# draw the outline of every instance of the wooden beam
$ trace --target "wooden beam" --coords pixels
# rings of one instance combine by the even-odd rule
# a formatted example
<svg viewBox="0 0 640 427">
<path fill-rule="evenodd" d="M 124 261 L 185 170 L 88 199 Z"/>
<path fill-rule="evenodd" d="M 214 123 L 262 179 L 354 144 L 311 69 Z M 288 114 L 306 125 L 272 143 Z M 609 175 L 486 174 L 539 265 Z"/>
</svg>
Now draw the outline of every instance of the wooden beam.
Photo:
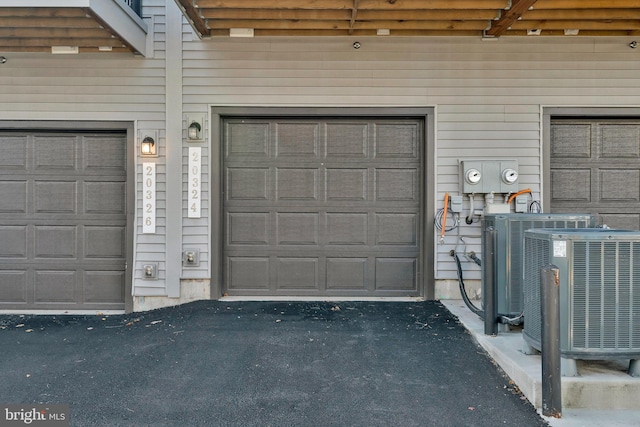
<svg viewBox="0 0 640 427">
<path fill-rule="evenodd" d="M 255 37 L 270 36 L 301 37 L 315 37 L 328 36 L 332 37 L 339 36 L 349 36 L 348 30 L 343 30 L 255 30 Z M 392 35 L 404 37 L 407 36 L 432 37 L 443 37 L 472 36 L 477 37 L 481 35 L 481 32 L 476 30 L 462 30 L 458 31 L 444 30 L 393 30 Z M 356 30 L 350 36 L 376 36 L 376 30 Z M 216 34 L 212 31 L 212 35 L 225 35 L 224 31 L 220 31 Z"/>
<path fill-rule="evenodd" d="M 350 10 L 331 10 L 327 9 L 317 10 L 265 9 L 201 9 L 200 14 L 205 19 L 245 19 L 256 20 L 260 19 L 269 20 L 348 20 L 352 17 Z M 390 11 L 374 10 L 363 10 L 358 8 L 357 21 L 386 20 L 490 20 L 499 19 L 500 13 L 496 10 L 394 10 Z"/>
<path fill-rule="evenodd" d="M 358 15 L 359 21 L 384 20 L 479 20 L 494 20 L 499 18 L 500 14 L 498 10 L 483 10 L 479 9 L 465 10 L 395 10 L 391 11 L 383 10 L 364 10 L 360 9 Z"/>
<path fill-rule="evenodd" d="M 87 17 L 85 12 L 80 8 L 48 8 L 22 7 L 18 8 L 14 7 L 0 7 L 0 17 L 28 17 L 35 18 L 33 17 L 46 18 L 80 18 Z"/>
<path fill-rule="evenodd" d="M 512 30 L 523 29 L 540 29 L 544 30 L 555 29 L 560 30 L 569 29 L 592 30 L 640 30 L 640 20 L 623 20 L 601 21 L 577 20 L 546 20 L 542 21 L 532 20 L 522 20 L 513 24 Z"/>
<path fill-rule="evenodd" d="M 181 7 L 185 16 L 191 23 L 193 27 L 196 31 L 200 37 L 210 37 L 210 31 L 206 22 L 200 15 L 199 11 L 197 9 L 197 5 L 194 6 L 195 1 L 191 0 L 176 0 Z"/>
<path fill-rule="evenodd" d="M 499 20 L 491 22 L 491 28 L 485 32 L 489 36 L 499 37 L 501 35 L 515 22 L 536 3 L 537 0 L 513 0 L 511 7 L 503 13 L 503 15 Z"/>
<path fill-rule="evenodd" d="M 349 34 L 352 34 L 354 26 L 354 24 L 356 21 L 358 10 L 358 0 L 353 0 L 353 6 L 351 12 L 350 25 L 349 30 Z"/>
<path fill-rule="evenodd" d="M 534 9 L 526 13 L 526 19 L 531 20 L 609 20 L 640 19 L 640 2 L 639 7 L 635 9 L 589 9 L 567 10 L 561 9 L 555 10 L 550 10 Z"/>
<path fill-rule="evenodd" d="M 345 30 L 348 32 L 351 27 L 349 21 L 278 21 L 226 20 L 210 20 L 209 24 L 212 30 L 218 29 L 241 28 L 249 28 L 265 30 L 269 29 L 276 30 L 288 30 L 292 31 L 301 30 Z M 475 30 L 482 31 L 488 27 L 487 21 L 389 21 L 361 22 L 359 21 L 354 23 L 353 29 L 370 29 L 375 30 L 379 28 L 414 30 Z"/>
<path fill-rule="evenodd" d="M 21 46 L 25 47 L 44 46 L 62 46 L 97 47 L 101 46 L 120 47 L 127 47 L 122 41 L 115 39 L 96 39 L 74 38 L 9 38 L 0 38 L 0 47 L 9 46 Z"/>
<path fill-rule="evenodd" d="M 32 28 L 0 28 L 0 37 L 15 37 L 19 38 L 30 37 L 40 37 L 63 38 L 75 37 L 86 38 L 98 38 L 103 37 L 105 38 L 112 37 L 111 33 L 103 29 L 85 29 L 63 28 L 40 28 L 36 29 Z"/>
<path fill-rule="evenodd" d="M 28 17 L 7 17 L 0 20 L 0 28 L 12 27 L 35 28 L 63 27 L 76 28 L 99 28 L 100 24 L 95 19 L 86 17 L 80 18 L 54 18 L 56 17 L 50 18 L 38 17 L 34 18 Z"/>
<path fill-rule="evenodd" d="M 538 0 L 536 7 L 538 9 L 608 9 L 633 8 L 639 8 L 638 0 Z"/>
<path fill-rule="evenodd" d="M 271 20 L 349 20 L 351 16 L 351 11 L 347 10 L 302 10 L 280 9 L 210 9 L 209 8 L 199 10 L 204 19 L 230 19 Z"/>
<path fill-rule="evenodd" d="M 471 9 L 488 9 L 492 10 L 505 9 L 509 4 L 509 0 L 403 0 L 399 1 L 379 0 L 360 0 L 358 10 L 385 10 L 456 9 L 460 10 Z M 331 9 L 352 9 L 352 0 L 232 0 L 192 0 L 199 9 L 212 8 L 234 8 L 257 9 L 308 9 L 312 10 Z M 185 0 L 177 0 L 181 3 Z"/>
</svg>

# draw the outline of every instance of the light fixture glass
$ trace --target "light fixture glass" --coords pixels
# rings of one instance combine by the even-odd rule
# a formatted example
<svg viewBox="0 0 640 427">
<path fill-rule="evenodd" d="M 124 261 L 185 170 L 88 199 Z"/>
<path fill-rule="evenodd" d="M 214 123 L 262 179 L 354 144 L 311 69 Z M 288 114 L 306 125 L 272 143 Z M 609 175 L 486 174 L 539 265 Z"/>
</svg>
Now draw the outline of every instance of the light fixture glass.
<svg viewBox="0 0 640 427">
<path fill-rule="evenodd" d="M 194 121 L 189 125 L 188 130 L 188 139 L 191 140 L 199 140 L 201 139 L 200 134 L 201 130 L 201 126 L 198 122 Z"/>
<path fill-rule="evenodd" d="M 155 142 L 153 138 L 149 136 L 147 136 L 142 140 L 141 145 L 141 155 L 144 156 L 155 156 L 156 154 L 156 147 Z"/>
</svg>

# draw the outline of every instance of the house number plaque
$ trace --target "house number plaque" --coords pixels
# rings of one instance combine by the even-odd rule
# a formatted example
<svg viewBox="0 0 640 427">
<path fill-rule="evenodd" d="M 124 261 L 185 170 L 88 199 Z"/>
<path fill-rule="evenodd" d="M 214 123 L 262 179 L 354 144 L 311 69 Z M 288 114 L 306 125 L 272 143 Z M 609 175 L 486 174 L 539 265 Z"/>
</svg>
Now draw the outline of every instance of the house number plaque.
<svg viewBox="0 0 640 427">
<path fill-rule="evenodd" d="M 201 218 L 201 147 L 189 147 L 188 182 L 188 218 Z"/>
<path fill-rule="evenodd" d="M 147 233 L 152 234 L 156 232 L 156 163 L 143 163 L 143 233 Z"/>
</svg>

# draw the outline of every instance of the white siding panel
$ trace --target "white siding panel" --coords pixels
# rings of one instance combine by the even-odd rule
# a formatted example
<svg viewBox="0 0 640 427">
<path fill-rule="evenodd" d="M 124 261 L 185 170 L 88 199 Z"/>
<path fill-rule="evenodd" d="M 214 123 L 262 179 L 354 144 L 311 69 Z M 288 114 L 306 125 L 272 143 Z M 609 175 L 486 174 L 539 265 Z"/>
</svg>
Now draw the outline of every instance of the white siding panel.
<svg viewBox="0 0 640 427">
<path fill-rule="evenodd" d="M 518 160 L 520 171 L 519 188 L 531 188 L 535 199 L 540 199 L 541 164 L 540 105 L 637 105 L 640 94 L 640 81 L 637 77 L 637 61 L 630 57 L 626 39 L 560 38 L 523 38 L 484 42 L 476 38 L 429 39 L 421 38 L 361 38 L 362 49 L 354 50 L 351 39 L 341 38 L 300 39 L 294 38 L 219 39 L 184 43 L 184 92 L 185 110 L 201 111 L 203 105 L 292 106 L 436 106 L 436 152 L 437 208 L 441 207 L 445 191 L 456 194 L 459 190 L 458 162 L 462 158 L 513 158 Z M 448 253 L 458 242 L 455 234 L 446 237 L 444 246 L 436 245 L 436 278 L 456 279 L 455 267 Z M 478 253 L 480 228 L 477 223 L 469 226 L 461 222 L 460 231 L 469 245 Z M 479 268 L 469 271 L 469 279 L 479 279 Z M 475 197 L 476 210 L 482 207 L 482 198 Z"/>
</svg>

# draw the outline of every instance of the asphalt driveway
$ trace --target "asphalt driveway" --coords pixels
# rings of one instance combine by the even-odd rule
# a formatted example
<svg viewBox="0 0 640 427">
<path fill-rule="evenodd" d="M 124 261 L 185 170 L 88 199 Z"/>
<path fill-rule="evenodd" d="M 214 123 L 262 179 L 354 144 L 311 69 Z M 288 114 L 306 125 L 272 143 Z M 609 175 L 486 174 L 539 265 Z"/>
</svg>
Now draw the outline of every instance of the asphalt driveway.
<svg viewBox="0 0 640 427">
<path fill-rule="evenodd" d="M 0 404 L 69 404 L 72 426 L 530 426 L 548 425 L 458 322 L 439 302 L 400 303 L 392 302 L 240 302 L 204 301 L 150 312 L 111 316 L 0 316 Z"/>
</svg>

